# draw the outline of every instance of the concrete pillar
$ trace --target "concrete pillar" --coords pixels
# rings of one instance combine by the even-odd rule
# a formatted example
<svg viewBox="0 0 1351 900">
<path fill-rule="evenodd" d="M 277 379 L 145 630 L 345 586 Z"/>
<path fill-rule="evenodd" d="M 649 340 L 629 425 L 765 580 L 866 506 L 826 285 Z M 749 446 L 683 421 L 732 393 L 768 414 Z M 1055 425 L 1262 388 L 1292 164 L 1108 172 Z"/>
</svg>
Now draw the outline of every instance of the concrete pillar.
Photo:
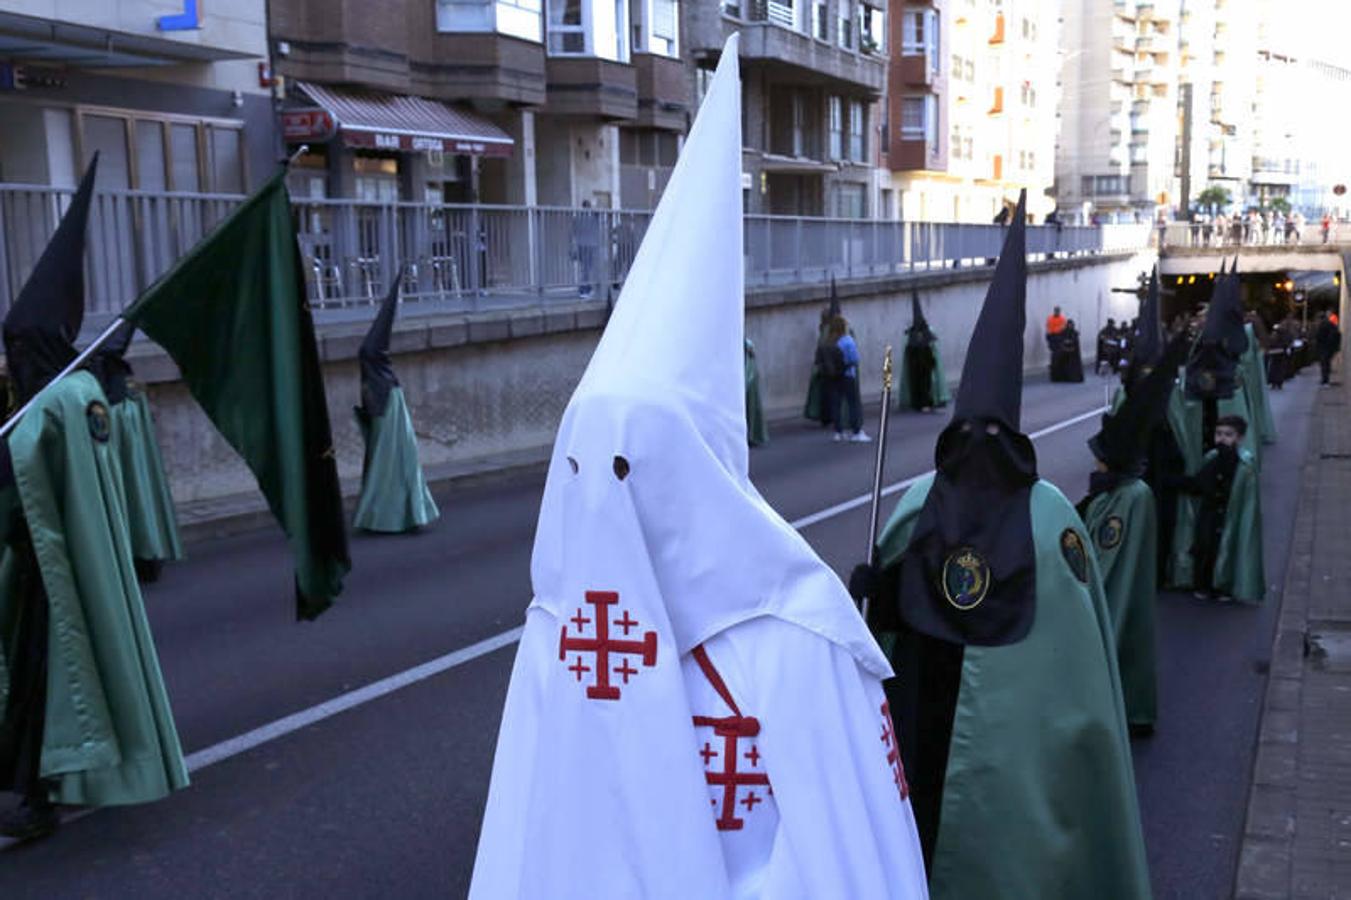
<svg viewBox="0 0 1351 900">
<path fill-rule="evenodd" d="M 522 110 L 502 124 L 504 128 L 516 142 L 507 165 L 507 203 L 514 205 L 534 206 L 538 204 L 538 187 L 536 169 L 536 141 L 535 112 L 528 110 Z"/>
</svg>

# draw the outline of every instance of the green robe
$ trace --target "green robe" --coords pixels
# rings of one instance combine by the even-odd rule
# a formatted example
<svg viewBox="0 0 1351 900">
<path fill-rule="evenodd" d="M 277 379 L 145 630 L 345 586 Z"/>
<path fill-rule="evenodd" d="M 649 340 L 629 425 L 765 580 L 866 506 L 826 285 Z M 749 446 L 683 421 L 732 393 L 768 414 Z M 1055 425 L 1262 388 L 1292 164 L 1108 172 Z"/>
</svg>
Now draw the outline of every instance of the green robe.
<svg viewBox="0 0 1351 900">
<path fill-rule="evenodd" d="M 1240 461 L 1234 476 L 1212 582 L 1215 590 L 1245 603 L 1260 604 L 1265 597 L 1265 585 L 1259 475 L 1251 453 L 1245 449 L 1239 449 Z M 1175 547 L 1185 547 L 1188 554 L 1188 572 L 1191 573 L 1190 552 L 1196 533 L 1196 517 L 1194 512 L 1184 533 L 1179 519 L 1179 531 Z M 1190 498 L 1193 512 L 1199 504 L 1199 497 Z M 1208 461 L 1218 453 L 1212 449 L 1203 460 Z M 1195 582 L 1193 573 L 1186 586 Z"/>
<path fill-rule="evenodd" d="M 939 345 L 936 339 L 931 345 L 934 357 L 934 364 L 931 374 L 930 390 L 935 408 L 947 405 L 951 401 Z M 906 363 L 905 353 L 903 348 L 899 368 L 899 377 L 896 392 L 898 409 L 911 409 L 911 398 L 909 380 L 909 367 Z"/>
<path fill-rule="evenodd" d="M 1154 725 L 1157 719 L 1156 630 L 1157 519 L 1153 492 L 1143 480 L 1132 479 L 1092 498 L 1085 511 L 1084 522 L 1099 561 L 1107 607 L 1112 622 L 1127 719 L 1130 725 Z"/>
<path fill-rule="evenodd" d="M 51 634 L 41 772 L 56 784 L 50 797 L 58 803 L 99 806 L 150 802 L 188 785 L 188 776 L 134 570 L 121 469 L 111 438 L 113 427 L 103 393 L 93 375 L 79 371 L 49 389 L 10 435 L 9 444 L 17 487 L 48 598 Z M 19 599 L 8 591 L 0 596 L 0 607 L 9 607 Z M 0 622 L 12 621 L 12 609 L 0 608 Z"/>
<path fill-rule="evenodd" d="M 1204 452 L 1202 435 L 1203 409 L 1201 402 L 1187 399 L 1183 388 L 1185 375 L 1170 394 L 1167 421 L 1171 432 L 1185 462 L 1185 475 L 1194 476 L 1202 464 Z M 1172 547 L 1167 572 L 1167 585 L 1174 588 L 1189 589 L 1194 583 L 1194 566 L 1191 554 L 1191 546 L 1196 527 L 1197 498 L 1179 493 Z"/>
<path fill-rule="evenodd" d="M 1245 386 L 1248 392 L 1253 420 L 1249 422 L 1250 429 L 1255 432 L 1258 444 L 1274 444 L 1278 438 L 1271 409 L 1269 388 L 1264 365 L 1264 355 L 1251 324 L 1244 324 L 1249 341 L 1241 363 Z"/>
<path fill-rule="evenodd" d="M 416 435 L 401 387 L 391 388 L 383 414 L 369 418 L 358 408 L 357 417 L 365 442 L 362 488 L 353 523 L 356 528 L 375 532 L 400 533 L 428 525 L 439 518 L 439 512 L 426 483 L 419 460 Z"/>
<path fill-rule="evenodd" d="M 1149 898 L 1150 888 L 1112 630 L 1096 562 L 1091 551 L 1084 553 L 1084 581 L 1075 576 L 1060 549 L 1060 536 L 1070 529 L 1087 548 L 1081 520 L 1060 492 L 1043 480 L 1031 492 L 1032 525 L 1037 544 L 1037 612 L 1031 632 L 1020 643 L 999 647 L 968 647 L 965 651 L 942 800 L 941 821 L 928 880 L 933 900 L 1068 900 Z M 895 566 L 904 550 L 933 481 L 930 475 L 911 488 L 893 514 L 878 544 L 882 567 Z M 892 658 L 898 680 L 906 677 L 902 659 Z M 895 645 L 891 635 L 878 635 L 884 647 Z"/>
<path fill-rule="evenodd" d="M 748 338 L 745 342 L 745 395 L 748 439 L 750 446 L 759 446 L 768 442 L 767 423 L 762 401 L 759 380 L 758 367 L 752 342 Z"/>
<path fill-rule="evenodd" d="M 154 429 L 153 420 L 145 393 L 131 389 L 124 401 L 111 407 L 113 445 L 120 462 L 126 494 L 127 523 L 131 539 L 133 556 L 137 559 L 163 561 L 181 560 L 184 556 L 176 520 L 175 509 Z"/>
<path fill-rule="evenodd" d="M 1260 428 L 1260 401 L 1256 390 L 1250 389 L 1246 368 L 1240 367 L 1237 374 L 1237 384 L 1232 397 L 1218 401 L 1218 416 L 1234 415 L 1242 417 L 1247 423 L 1248 428 L 1239 445 L 1251 454 L 1253 462 L 1260 473 L 1263 449 L 1263 440 Z"/>
</svg>

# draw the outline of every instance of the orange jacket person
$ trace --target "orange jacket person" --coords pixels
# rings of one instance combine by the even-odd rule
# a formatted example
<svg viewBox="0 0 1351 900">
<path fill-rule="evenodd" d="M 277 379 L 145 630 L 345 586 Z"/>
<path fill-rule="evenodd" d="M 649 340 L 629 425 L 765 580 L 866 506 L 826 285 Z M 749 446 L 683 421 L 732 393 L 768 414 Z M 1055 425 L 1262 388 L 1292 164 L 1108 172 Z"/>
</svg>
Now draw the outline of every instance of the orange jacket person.
<svg viewBox="0 0 1351 900">
<path fill-rule="evenodd" d="M 1046 332 L 1048 336 L 1059 335 L 1067 326 L 1067 320 L 1062 314 L 1060 306 L 1054 307 L 1052 315 L 1048 316 L 1046 323 Z"/>
</svg>

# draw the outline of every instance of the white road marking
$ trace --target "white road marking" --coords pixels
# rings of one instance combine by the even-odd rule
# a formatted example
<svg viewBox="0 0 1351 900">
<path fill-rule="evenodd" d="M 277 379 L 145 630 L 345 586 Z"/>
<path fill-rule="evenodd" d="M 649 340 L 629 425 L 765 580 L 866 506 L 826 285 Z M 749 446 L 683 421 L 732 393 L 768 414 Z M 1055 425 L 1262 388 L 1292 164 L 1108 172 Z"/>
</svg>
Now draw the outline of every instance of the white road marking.
<svg viewBox="0 0 1351 900">
<path fill-rule="evenodd" d="M 517 642 L 523 631 L 522 625 L 339 696 L 193 753 L 185 758 L 189 771 L 198 771 L 294 733 L 309 726 L 470 662 Z M 870 503 L 870 495 L 862 495 L 791 522 L 792 526 L 799 530 L 818 524 Z M 1029 438 L 1034 440 L 1074 426 L 1103 413 L 1109 407 L 1103 406 L 1070 418 L 1030 434 Z M 884 496 L 894 495 L 931 473 L 924 473 L 889 485 L 883 491 Z M 8 843 L 0 839 L 0 849 Z"/>
</svg>

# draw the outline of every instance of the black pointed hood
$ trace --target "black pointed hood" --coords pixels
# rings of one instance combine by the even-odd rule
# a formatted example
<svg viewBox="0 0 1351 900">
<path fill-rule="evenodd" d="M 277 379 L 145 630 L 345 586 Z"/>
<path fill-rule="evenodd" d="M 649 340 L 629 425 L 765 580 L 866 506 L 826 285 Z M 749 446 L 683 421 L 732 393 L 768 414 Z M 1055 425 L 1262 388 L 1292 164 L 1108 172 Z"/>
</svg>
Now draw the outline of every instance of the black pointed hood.
<svg viewBox="0 0 1351 900">
<path fill-rule="evenodd" d="M 97 169 L 97 153 L 85 173 L 70 205 L 4 320 L 3 333 L 9 375 L 19 402 L 26 402 L 76 357 L 75 341 L 84 320 L 84 255 L 87 223 Z"/>
<path fill-rule="evenodd" d="M 1012 224 L 1008 231 L 978 320 L 969 342 L 954 412 L 954 421 L 981 419 L 997 421 L 1016 432 L 1020 427 L 1024 336 L 1026 325 L 1026 285 L 1027 277 L 1025 212 L 1026 190 L 1021 193 Z"/>
<path fill-rule="evenodd" d="M 925 318 L 917 290 L 912 289 L 912 325 L 907 331 L 907 346 L 920 347 L 928 346 L 934 341 L 935 337 Z"/>
<path fill-rule="evenodd" d="M 1035 454 L 1028 438 L 1019 432 L 1026 310 L 1025 191 L 1020 199 L 968 350 L 953 420 L 940 436 L 936 449 L 937 472 L 900 565 L 900 615 L 907 625 L 921 634 L 960 645 L 995 646 L 1019 642 L 1030 632 L 1036 608 L 1036 546 L 1031 526 L 1030 491 L 1037 479 Z"/>
<path fill-rule="evenodd" d="M 100 382 L 110 404 L 116 405 L 126 399 L 128 392 L 128 381 L 134 373 L 125 356 L 137 327 L 131 322 L 123 321 L 111 337 L 99 348 L 90 364 L 91 369 Z"/>
<path fill-rule="evenodd" d="M 1161 289 L 1156 266 L 1151 273 L 1147 292 L 1140 306 L 1132 352 L 1133 361 L 1139 366 L 1152 366 L 1165 350 L 1165 337 L 1162 324 L 1161 305 Z"/>
<path fill-rule="evenodd" d="M 842 315 L 842 310 L 837 291 L 836 280 L 833 274 L 830 281 L 830 295 L 829 304 L 826 313 L 827 319 Z"/>
<path fill-rule="evenodd" d="M 394 281 L 359 349 L 362 384 L 362 406 L 365 413 L 373 418 L 383 415 L 390 391 L 400 384 L 392 368 L 390 357 L 388 353 L 394 320 L 397 312 L 401 276 L 397 276 Z"/>
<path fill-rule="evenodd" d="M 1174 387 L 1178 368 L 1186 357 L 1188 346 L 1187 336 L 1183 331 L 1169 342 L 1163 353 L 1132 387 L 1119 409 L 1104 416 L 1101 430 L 1087 442 L 1095 457 L 1107 465 L 1113 473 L 1137 475 L 1143 464 L 1152 430 L 1167 416 L 1168 398 Z"/>
<path fill-rule="evenodd" d="M 1187 364 L 1187 392 L 1190 397 L 1201 399 L 1223 399 L 1233 396 L 1237 382 L 1237 369 L 1242 355 L 1247 347 L 1247 336 L 1244 324 L 1241 294 L 1241 283 L 1236 262 L 1234 269 L 1217 277 L 1201 333 L 1192 351 Z"/>
</svg>

